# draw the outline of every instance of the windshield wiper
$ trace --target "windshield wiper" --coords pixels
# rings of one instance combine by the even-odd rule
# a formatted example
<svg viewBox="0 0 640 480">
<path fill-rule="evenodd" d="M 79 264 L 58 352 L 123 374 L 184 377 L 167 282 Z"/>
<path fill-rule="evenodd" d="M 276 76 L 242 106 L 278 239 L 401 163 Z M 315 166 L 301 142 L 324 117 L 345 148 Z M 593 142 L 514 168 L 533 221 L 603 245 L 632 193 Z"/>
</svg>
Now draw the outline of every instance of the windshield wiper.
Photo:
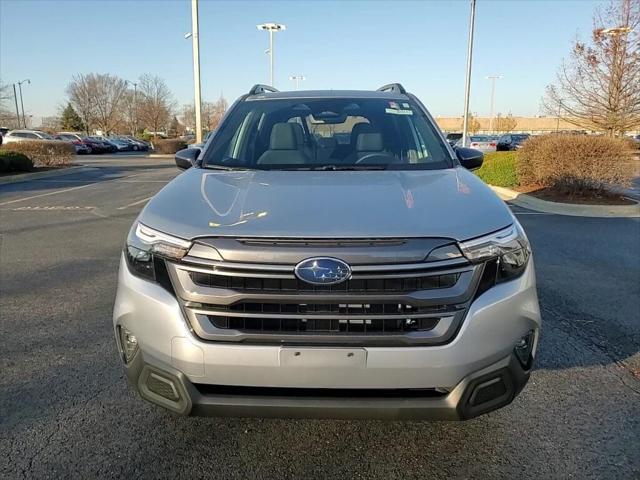
<svg viewBox="0 0 640 480">
<path fill-rule="evenodd" d="M 323 165 L 304 167 L 293 168 L 291 169 L 299 170 L 322 171 L 345 171 L 368 170 L 386 170 L 387 165 L 332 165 Z"/>
</svg>

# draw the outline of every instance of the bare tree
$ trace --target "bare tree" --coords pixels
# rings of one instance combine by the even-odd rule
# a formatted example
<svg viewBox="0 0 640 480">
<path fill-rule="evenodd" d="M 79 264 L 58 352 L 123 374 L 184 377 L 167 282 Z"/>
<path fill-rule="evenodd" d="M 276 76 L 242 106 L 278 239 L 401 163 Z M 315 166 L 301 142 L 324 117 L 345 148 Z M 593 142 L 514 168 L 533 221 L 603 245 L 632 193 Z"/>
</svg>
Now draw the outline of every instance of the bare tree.
<svg viewBox="0 0 640 480">
<path fill-rule="evenodd" d="M 512 131 L 516 128 L 517 124 L 517 120 L 510 113 L 506 116 L 502 116 L 498 114 L 495 120 L 495 126 L 494 128 L 496 132 L 502 132 L 507 133 Z"/>
<path fill-rule="evenodd" d="M 619 135 L 640 125 L 640 0 L 612 0 L 606 8 L 597 8 L 593 17 L 593 34 L 589 44 L 577 40 L 574 44 L 569 59 L 564 61 L 557 75 L 556 84 L 548 86 L 542 104 L 546 114 L 557 116 L 570 123 L 591 130 L 604 131 L 611 135 Z"/>
<path fill-rule="evenodd" d="M 140 77 L 138 84 L 138 110 L 140 119 L 150 131 L 157 132 L 163 128 L 170 122 L 172 111 L 175 106 L 172 93 L 162 78 L 153 75 L 145 74 Z"/>
<path fill-rule="evenodd" d="M 469 133 L 473 134 L 477 133 L 480 129 L 481 127 L 480 123 L 471 112 L 468 115 L 468 129 Z M 462 117 L 461 120 L 460 126 L 460 130 L 464 129 L 463 128 L 464 121 L 464 117 Z"/>
<path fill-rule="evenodd" d="M 91 82 L 88 75 L 79 74 L 73 77 L 71 82 L 68 85 L 66 91 L 69 98 L 69 102 L 81 119 L 87 134 L 89 134 L 94 122 L 95 117 L 94 104 L 94 96 L 92 89 Z"/>
<path fill-rule="evenodd" d="M 98 128 L 105 134 L 111 133 L 118 124 L 119 108 L 123 94 L 126 90 L 126 82 L 116 76 L 108 74 L 98 74 L 92 73 L 87 75 L 81 74 L 74 76 L 67 88 L 70 103 L 82 120 L 88 134 L 92 127 Z"/>
<path fill-rule="evenodd" d="M 19 122 L 16 116 L 14 105 L 14 98 L 12 86 L 9 84 L 5 84 L 0 81 L 0 122 L 1 126 L 15 125 L 19 125 Z"/>
<path fill-rule="evenodd" d="M 228 108 L 228 101 L 221 95 L 216 102 L 210 102 L 204 101 L 201 110 L 203 126 L 205 130 L 211 131 L 217 128 Z M 195 109 L 193 104 L 188 104 L 183 106 L 182 111 L 182 121 L 185 126 L 191 129 L 195 129 Z"/>
</svg>

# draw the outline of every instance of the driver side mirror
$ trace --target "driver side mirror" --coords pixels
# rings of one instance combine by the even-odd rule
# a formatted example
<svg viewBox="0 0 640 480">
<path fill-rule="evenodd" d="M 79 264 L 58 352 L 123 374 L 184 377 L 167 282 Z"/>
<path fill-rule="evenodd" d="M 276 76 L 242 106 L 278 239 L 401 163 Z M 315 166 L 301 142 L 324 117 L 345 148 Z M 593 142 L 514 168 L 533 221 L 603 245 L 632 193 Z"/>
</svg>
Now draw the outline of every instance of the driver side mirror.
<svg viewBox="0 0 640 480">
<path fill-rule="evenodd" d="M 474 170 L 480 168 L 483 163 L 483 153 L 475 149 L 460 147 L 454 149 L 458 159 L 463 167 L 469 170 Z"/>
<path fill-rule="evenodd" d="M 176 152 L 175 157 L 175 161 L 176 165 L 179 169 L 184 170 L 188 169 L 196 165 L 196 162 L 201 150 L 198 148 L 187 148 Z"/>
</svg>

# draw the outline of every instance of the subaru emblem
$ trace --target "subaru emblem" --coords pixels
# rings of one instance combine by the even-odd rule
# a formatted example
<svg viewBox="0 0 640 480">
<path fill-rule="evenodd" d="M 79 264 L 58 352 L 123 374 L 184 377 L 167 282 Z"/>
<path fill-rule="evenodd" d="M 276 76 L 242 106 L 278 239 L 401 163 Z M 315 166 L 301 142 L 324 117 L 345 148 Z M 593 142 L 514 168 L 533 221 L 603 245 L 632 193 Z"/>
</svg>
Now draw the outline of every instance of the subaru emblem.
<svg viewBox="0 0 640 480">
<path fill-rule="evenodd" d="M 351 275 L 351 269 L 348 264 L 338 259 L 327 257 L 313 257 L 302 261 L 296 266 L 294 271 L 296 276 L 301 280 L 307 283 L 317 285 L 330 285 L 340 283 L 349 279 Z"/>
</svg>

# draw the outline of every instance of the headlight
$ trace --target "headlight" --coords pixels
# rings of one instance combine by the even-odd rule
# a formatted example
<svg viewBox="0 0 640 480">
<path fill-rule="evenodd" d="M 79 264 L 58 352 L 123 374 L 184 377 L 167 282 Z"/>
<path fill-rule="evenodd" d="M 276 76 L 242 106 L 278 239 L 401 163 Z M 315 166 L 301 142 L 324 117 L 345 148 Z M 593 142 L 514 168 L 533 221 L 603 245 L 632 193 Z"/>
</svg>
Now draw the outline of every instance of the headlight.
<svg viewBox="0 0 640 480">
<path fill-rule="evenodd" d="M 158 260 L 156 257 L 178 260 L 182 258 L 189 250 L 192 242 L 166 234 L 150 228 L 140 223 L 136 223 L 129 233 L 125 250 L 125 256 L 131 272 L 136 275 L 146 279 L 154 281 L 157 280 L 156 264 Z"/>
<path fill-rule="evenodd" d="M 521 226 L 516 220 L 513 225 L 492 234 L 460 243 L 459 246 L 465 257 L 472 262 L 477 263 L 485 262 L 494 259 L 497 263 L 496 282 L 506 281 L 521 275 L 524 271 L 531 253 L 529 242 Z"/>
</svg>

